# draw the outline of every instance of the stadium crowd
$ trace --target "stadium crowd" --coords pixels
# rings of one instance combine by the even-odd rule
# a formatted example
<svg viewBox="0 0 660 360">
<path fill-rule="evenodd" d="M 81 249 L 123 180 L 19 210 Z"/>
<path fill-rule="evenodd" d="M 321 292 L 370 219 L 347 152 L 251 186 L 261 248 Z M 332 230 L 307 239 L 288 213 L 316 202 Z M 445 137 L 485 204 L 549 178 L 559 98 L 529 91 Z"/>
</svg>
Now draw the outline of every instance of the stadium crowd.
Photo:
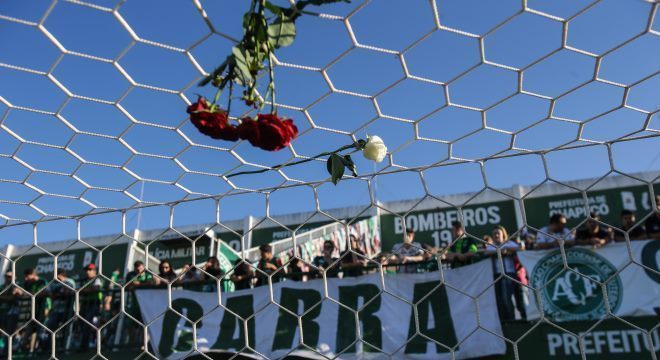
<svg viewBox="0 0 660 360">
<path fill-rule="evenodd" d="M 4 282 L 0 289 L 0 357 L 6 356 L 9 347 L 7 334 L 13 334 L 13 352 L 29 352 L 50 351 L 53 333 L 57 349 L 83 352 L 96 347 L 97 331 L 103 348 L 109 347 L 142 346 L 144 342 L 140 311 L 132 290 L 139 288 L 168 287 L 214 292 L 220 286 L 221 292 L 248 289 L 282 281 L 305 281 L 321 278 L 337 278 L 354 277 L 381 271 L 387 274 L 424 272 L 456 268 L 480 261 L 491 261 L 493 265 L 496 296 L 501 321 L 526 320 L 525 304 L 528 300 L 527 275 L 516 254 L 520 251 L 584 245 L 596 248 L 612 242 L 648 239 L 660 239 L 660 212 L 656 212 L 639 225 L 634 213 L 624 209 L 619 227 L 627 233 L 616 231 L 601 222 L 598 214 L 593 213 L 576 232 L 566 227 L 567 219 L 563 214 L 555 214 L 550 217 L 548 225 L 538 230 L 535 235 L 522 230 L 511 236 L 503 226 L 495 226 L 490 234 L 480 239 L 467 235 L 462 223 L 458 221 L 452 223 L 453 240 L 449 246 L 441 248 L 415 242 L 415 231 L 407 230 L 402 242 L 395 244 L 391 251 L 368 258 L 356 236 L 350 235 L 350 248 L 340 253 L 336 244 L 331 240 L 324 241 L 320 255 L 314 258 L 309 264 L 295 257 L 285 262 L 274 255 L 270 245 L 260 246 L 260 258 L 255 264 L 239 259 L 230 272 L 223 272 L 217 257 L 210 257 L 203 266 L 186 265 L 177 272 L 168 261 L 160 261 L 158 273 L 149 272 L 142 261 L 135 261 L 132 271 L 121 280 L 120 269 L 115 269 L 110 276 L 99 276 L 97 266 L 92 263 L 85 266 L 83 274 L 70 274 L 63 269 L 56 270 L 57 281 L 48 281 L 34 269 L 25 269 L 22 280 L 11 271 L 6 271 Z M 121 316 L 122 288 L 124 295 L 124 310 L 130 316 Z M 656 204 L 660 204 L 660 196 L 656 196 Z M 31 321 L 33 309 L 35 321 Z"/>
</svg>

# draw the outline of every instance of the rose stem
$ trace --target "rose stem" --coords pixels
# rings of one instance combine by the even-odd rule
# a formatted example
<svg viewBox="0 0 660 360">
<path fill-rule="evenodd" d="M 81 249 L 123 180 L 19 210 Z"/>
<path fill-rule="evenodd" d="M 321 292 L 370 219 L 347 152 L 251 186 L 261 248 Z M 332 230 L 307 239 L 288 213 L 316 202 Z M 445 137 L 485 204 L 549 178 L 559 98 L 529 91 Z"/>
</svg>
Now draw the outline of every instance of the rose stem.
<svg viewBox="0 0 660 360">
<path fill-rule="evenodd" d="M 230 119 L 230 113 L 232 101 L 233 89 L 233 81 L 230 81 L 229 84 L 229 97 L 227 107 L 227 121 L 231 120 Z"/>
<path fill-rule="evenodd" d="M 272 49 L 270 44 L 268 44 L 268 56 L 269 76 L 270 80 L 269 85 L 269 87 L 271 91 L 271 114 L 275 114 L 276 112 L 275 105 L 276 99 L 275 92 L 274 73 L 272 59 Z"/>
<path fill-rule="evenodd" d="M 273 170 L 277 170 L 284 167 L 305 163 L 321 157 L 333 154 L 351 148 L 355 148 L 357 143 L 355 143 L 350 145 L 346 145 L 334 151 L 321 153 L 313 157 L 293 162 L 281 164 L 271 167 L 258 170 L 237 172 L 232 174 L 226 175 L 226 178 L 228 178 L 240 175 L 251 174 L 255 174 Z"/>
</svg>

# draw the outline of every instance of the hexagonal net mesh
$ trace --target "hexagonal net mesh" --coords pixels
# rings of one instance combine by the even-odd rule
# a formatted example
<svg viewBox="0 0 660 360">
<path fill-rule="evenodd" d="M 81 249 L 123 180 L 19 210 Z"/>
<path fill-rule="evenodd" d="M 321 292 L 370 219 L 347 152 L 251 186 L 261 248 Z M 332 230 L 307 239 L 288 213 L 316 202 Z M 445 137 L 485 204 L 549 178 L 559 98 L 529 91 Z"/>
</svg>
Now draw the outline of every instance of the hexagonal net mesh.
<svg viewBox="0 0 660 360">
<path fill-rule="evenodd" d="M 213 140 L 197 132 L 184 110 L 198 95 L 213 96 L 195 85 L 212 70 L 242 35 L 240 21 L 247 2 L 55 1 L 30 4 L 9 1 L 0 5 L 0 172 L 0 253 L 4 279 L 0 293 L 0 355 L 10 358 L 36 354 L 45 358 L 93 357 L 110 358 L 442 358 L 592 356 L 658 357 L 660 199 L 658 180 L 660 139 L 657 1 L 411 1 L 373 0 L 308 7 L 298 22 L 295 45 L 279 50 L 274 58 L 278 113 L 294 120 L 301 132 L 286 149 L 267 153 L 244 142 Z M 332 185 L 323 159 L 253 175 L 228 175 L 298 161 L 369 136 L 380 135 L 389 149 L 384 163 L 374 163 L 355 154 L 358 173 Z M 230 118 L 239 119 L 256 111 L 235 101 Z M 295 0 L 274 2 L 288 7 Z"/>
</svg>

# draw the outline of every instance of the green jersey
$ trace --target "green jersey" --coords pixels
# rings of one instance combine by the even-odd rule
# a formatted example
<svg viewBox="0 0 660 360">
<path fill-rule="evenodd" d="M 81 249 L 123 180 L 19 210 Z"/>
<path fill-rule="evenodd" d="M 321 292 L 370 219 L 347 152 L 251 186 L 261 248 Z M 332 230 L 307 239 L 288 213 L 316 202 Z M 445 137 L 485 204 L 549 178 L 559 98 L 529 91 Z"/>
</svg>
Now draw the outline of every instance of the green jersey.
<svg viewBox="0 0 660 360">
<path fill-rule="evenodd" d="M 458 254 L 477 253 L 478 249 L 477 245 L 473 239 L 469 237 L 465 236 L 460 236 L 453 244 L 448 251 L 451 253 Z M 451 265 L 453 269 L 454 268 L 473 263 L 474 258 L 470 257 L 463 261 L 453 261 Z"/>
<path fill-rule="evenodd" d="M 140 283 L 141 284 L 149 283 L 153 281 L 153 277 L 149 272 L 145 271 L 139 274 L 134 271 L 132 271 L 126 275 L 126 283 L 128 283 L 136 281 Z"/>
<path fill-rule="evenodd" d="M 38 292 L 43 289 L 48 285 L 44 279 L 36 278 L 38 279 L 25 281 L 23 284 L 23 288 L 28 291 L 32 295 L 36 295 L 34 299 L 35 303 L 35 313 L 37 316 L 37 320 L 42 321 L 45 317 L 52 307 L 52 299 L 49 291 Z"/>
<path fill-rule="evenodd" d="M 86 279 L 82 280 L 81 285 L 79 292 L 79 299 L 81 308 L 90 307 L 100 307 L 103 299 L 103 281 L 97 277 L 92 279 Z"/>
</svg>

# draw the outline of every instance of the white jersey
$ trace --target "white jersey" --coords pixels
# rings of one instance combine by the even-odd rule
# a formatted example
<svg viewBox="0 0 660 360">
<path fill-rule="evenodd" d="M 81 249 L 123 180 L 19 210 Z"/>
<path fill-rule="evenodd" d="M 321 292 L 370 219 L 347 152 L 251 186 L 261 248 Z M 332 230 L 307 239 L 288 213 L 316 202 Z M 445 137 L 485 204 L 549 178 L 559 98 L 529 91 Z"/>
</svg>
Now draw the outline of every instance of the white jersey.
<svg viewBox="0 0 660 360">
<path fill-rule="evenodd" d="M 392 251 L 395 254 L 401 256 L 418 256 L 423 254 L 422 246 L 416 242 L 412 242 L 408 247 L 404 246 L 404 243 L 398 243 L 393 246 Z"/>
<path fill-rule="evenodd" d="M 394 245 L 392 249 L 392 253 L 400 257 L 421 256 L 424 252 L 420 244 L 416 242 L 412 242 L 409 246 L 405 246 L 404 243 L 398 243 Z M 414 264 L 410 265 L 403 265 L 399 266 L 399 272 L 410 273 L 415 273 L 417 270 L 417 265 Z"/>
<path fill-rule="evenodd" d="M 540 244 L 556 242 L 558 239 L 562 239 L 565 241 L 571 241 L 575 239 L 572 233 L 568 228 L 564 228 L 561 232 L 553 232 L 546 226 L 541 228 L 536 237 L 536 243 Z"/>
</svg>

